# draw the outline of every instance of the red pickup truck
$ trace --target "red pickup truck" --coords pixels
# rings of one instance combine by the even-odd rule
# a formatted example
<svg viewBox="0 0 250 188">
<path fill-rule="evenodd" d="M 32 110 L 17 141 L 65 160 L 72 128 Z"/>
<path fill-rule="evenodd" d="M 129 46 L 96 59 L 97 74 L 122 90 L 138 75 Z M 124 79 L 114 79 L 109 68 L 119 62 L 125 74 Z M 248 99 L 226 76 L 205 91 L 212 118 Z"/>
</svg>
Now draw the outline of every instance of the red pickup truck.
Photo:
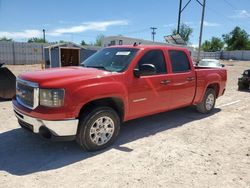
<svg viewBox="0 0 250 188">
<path fill-rule="evenodd" d="M 48 70 L 25 73 L 18 77 L 16 86 L 17 92 L 13 100 L 14 111 L 21 126 L 48 139 L 55 139 L 60 138 L 64 140 L 70 140 L 75 139 L 82 148 L 89 151 L 102 149 L 112 144 L 117 137 L 119 132 L 121 123 L 133 119 L 170 110 L 192 105 L 196 105 L 198 110 L 202 113 L 210 113 L 213 109 L 217 98 L 224 94 L 227 77 L 227 71 L 223 68 L 194 68 L 189 52 L 184 48 L 165 46 L 150 46 L 140 45 L 138 46 L 117 46 L 106 48 L 98 52 L 86 60 L 78 67 L 53 68 Z"/>
</svg>

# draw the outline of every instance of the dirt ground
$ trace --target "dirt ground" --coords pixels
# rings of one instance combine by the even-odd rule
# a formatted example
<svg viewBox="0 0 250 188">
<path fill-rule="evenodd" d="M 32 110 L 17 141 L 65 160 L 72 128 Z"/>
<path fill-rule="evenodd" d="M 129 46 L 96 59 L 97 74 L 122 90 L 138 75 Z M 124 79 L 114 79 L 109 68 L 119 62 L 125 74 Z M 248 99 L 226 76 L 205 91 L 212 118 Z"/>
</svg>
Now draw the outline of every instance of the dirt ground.
<svg viewBox="0 0 250 188">
<path fill-rule="evenodd" d="M 26 132 L 20 128 L 13 113 L 11 102 L 0 102 L 0 187 L 250 187 L 250 92 L 237 92 L 237 79 L 242 73 L 244 69 L 250 68 L 250 62 L 233 62 L 223 62 L 228 70 L 228 79 L 227 90 L 224 96 L 218 99 L 214 113 L 210 115 L 202 115 L 196 112 L 195 107 L 190 107 L 135 120 L 125 123 L 121 130 L 119 138 L 113 146 L 103 151 L 91 153 L 83 151 L 73 142 L 50 142 L 42 140 L 37 136 Z M 41 69 L 39 65 L 34 66 L 8 66 L 16 74 L 29 70 Z"/>
</svg>

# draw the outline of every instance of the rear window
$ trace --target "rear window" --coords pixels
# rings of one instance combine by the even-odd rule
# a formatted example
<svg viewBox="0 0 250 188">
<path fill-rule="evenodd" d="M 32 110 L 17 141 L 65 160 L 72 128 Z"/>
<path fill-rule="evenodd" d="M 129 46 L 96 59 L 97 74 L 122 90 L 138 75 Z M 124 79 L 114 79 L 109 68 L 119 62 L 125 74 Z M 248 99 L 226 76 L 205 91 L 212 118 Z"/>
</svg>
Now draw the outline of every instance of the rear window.
<svg viewBox="0 0 250 188">
<path fill-rule="evenodd" d="M 172 72 L 175 73 L 187 72 L 191 70 L 190 63 L 188 58 L 186 54 L 182 51 L 174 50 L 170 50 L 169 53 L 172 68 Z"/>
</svg>

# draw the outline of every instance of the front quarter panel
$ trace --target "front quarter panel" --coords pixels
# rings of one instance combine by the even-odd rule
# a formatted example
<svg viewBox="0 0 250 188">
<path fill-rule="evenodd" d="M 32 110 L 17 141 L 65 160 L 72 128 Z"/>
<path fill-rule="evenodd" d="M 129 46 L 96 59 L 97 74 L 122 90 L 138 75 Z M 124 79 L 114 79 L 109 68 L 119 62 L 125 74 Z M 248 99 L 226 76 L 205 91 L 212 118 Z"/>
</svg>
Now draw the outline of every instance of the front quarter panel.
<svg viewBox="0 0 250 188">
<path fill-rule="evenodd" d="M 74 105 L 74 113 L 75 117 L 78 117 L 80 111 L 83 106 L 88 103 L 95 100 L 105 98 L 118 98 L 123 101 L 125 110 L 126 113 L 127 111 L 128 105 L 127 90 L 124 84 L 125 80 L 123 75 L 113 75 L 112 77 L 100 78 L 95 78 L 84 83 L 78 83 L 78 85 L 73 84 L 75 85 L 74 86 L 67 89 L 70 89 L 69 96 L 67 96 L 68 100 L 71 100 L 71 104 Z"/>
</svg>

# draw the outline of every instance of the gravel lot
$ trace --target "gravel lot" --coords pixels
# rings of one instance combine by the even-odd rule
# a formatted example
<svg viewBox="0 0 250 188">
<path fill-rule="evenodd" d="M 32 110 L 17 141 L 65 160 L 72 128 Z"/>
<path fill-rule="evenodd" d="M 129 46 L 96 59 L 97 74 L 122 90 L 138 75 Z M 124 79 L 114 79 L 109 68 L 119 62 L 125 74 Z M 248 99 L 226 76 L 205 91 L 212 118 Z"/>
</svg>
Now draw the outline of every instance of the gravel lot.
<svg viewBox="0 0 250 188">
<path fill-rule="evenodd" d="M 91 153 L 83 151 L 73 142 L 50 142 L 42 140 L 37 136 L 26 132 L 20 128 L 14 115 L 10 101 L 0 102 L 0 187 L 128 187 L 250 187 L 250 92 L 237 92 L 237 79 L 245 68 L 250 68 L 250 62 L 233 62 L 223 62 L 228 70 L 228 79 L 227 90 L 224 96 L 218 99 L 214 113 L 208 116 L 197 113 L 194 107 L 190 107 L 135 120 L 128 122 L 123 126 L 118 141 L 110 148 L 103 151 Z M 37 65 L 30 66 L 8 66 L 16 74 L 29 70 L 36 70 L 41 68 Z"/>
</svg>

